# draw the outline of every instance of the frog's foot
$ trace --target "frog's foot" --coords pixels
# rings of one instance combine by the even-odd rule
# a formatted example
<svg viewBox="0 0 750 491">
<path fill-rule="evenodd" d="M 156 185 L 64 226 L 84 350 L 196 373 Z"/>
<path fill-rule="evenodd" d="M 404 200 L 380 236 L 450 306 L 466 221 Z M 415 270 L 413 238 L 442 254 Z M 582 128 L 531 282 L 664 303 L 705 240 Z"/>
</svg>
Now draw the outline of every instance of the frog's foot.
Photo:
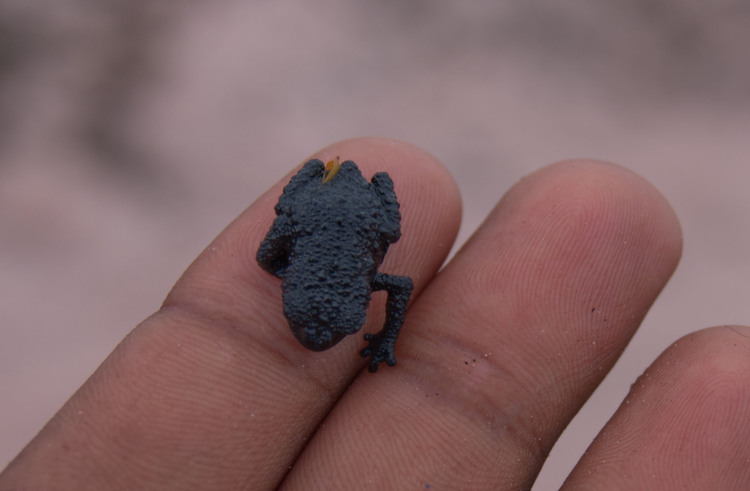
<svg viewBox="0 0 750 491">
<path fill-rule="evenodd" d="M 395 344 L 401 328 L 403 324 L 407 306 L 413 287 L 413 281 L 407 277 L 377 273 L 373 281 L 373 291 L 380 290 L 385 290 L 389 293 L 386 305 L 386 321 L 382 330 L 375 334 L 365 334 L 365 340 L 369 342 L 367 347 L 360 352 L 363 357 L 370 357 L 368 368 L 370 372 L 376 372 L 380 363 L 384 362 L 390 366 L 396 365 L 395 352 Z"/>
<path fill-rule="evenodd" d="M 372 373 L 376 372 L 380 363 L 384 362 L 389 366 L 393 366 L 396 364 L 395 353 L 395 338 L 385 335 L 382 331 L 376 334 L 365 334 L 364 337 L 368 344 L 360 353 L 364 358 L 371 357 L 368 366 L 368 370 Z"/>
</svg>

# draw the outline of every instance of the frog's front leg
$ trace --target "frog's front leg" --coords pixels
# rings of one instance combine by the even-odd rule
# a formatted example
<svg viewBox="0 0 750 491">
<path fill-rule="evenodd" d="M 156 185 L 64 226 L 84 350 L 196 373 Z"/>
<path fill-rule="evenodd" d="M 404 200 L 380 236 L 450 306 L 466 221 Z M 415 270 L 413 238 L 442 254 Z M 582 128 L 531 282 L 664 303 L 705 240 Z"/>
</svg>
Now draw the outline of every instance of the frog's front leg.
<svg viewBox="0 0 750 491">
<path fill-rule="evenodd" d="M 292 231 L 292 226 L 287 216 L 282 214 L 277 216 L 270 229 L 260 246 L 257 252 L 256 257 L 257 261 L 263 269 L 278 277 L 282 277 L 285 270 L 288 264 L 289 254 L 289 248 L 291 243 Z"/>
<path fill-rule="evenodd" d="M 371 357 L 368 367 L 369 372 L 376 372 L 380 363 L 384 362 L 390 366 L 396 365 L 395 352 L 395 344 L 399 333 L 404 321 L 408 302 L 413 288 L 413 281 L 408 277 L 377 273 L 372 284 L 373 291 L 386 290 L 388 295 L 386 307 L 386 320 L 383 328 L 377 334 L 365 334 L 365 339 L 369 345 L 359 353 L 364 357 Z"/>
</svg>

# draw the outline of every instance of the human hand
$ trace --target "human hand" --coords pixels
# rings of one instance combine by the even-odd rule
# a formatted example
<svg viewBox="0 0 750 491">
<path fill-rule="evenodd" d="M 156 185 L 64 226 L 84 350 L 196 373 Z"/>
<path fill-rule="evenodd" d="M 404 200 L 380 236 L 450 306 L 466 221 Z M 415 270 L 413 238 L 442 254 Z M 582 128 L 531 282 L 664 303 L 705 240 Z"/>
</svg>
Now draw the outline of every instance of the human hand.
<svg viewBox="0 0 750 491">
<path fill-rule="evenodd" d="M 672 210 L 655 189 L 639 177 L 617 166 L 589 161 L 573 161 L 550 166 L 522 180 L 511 189 L 459 253 L 438 273 L 455 237 L 460 219 L 460 198 L 451 178 L 430 156 L 404 143 L 362 138 L 332 145 L 315 156 L 324 160 L 337 154 L 356 161 L 366 176 L 385 170 L 393 177 L 402 206 L 402 239 L 392 247 L 381 270 L 413 277 L 415 285 L 413 300 L 397 348 L 398 365 L 372 374 L 363 371 L 361 332 L 324 353 L 311 352 L 300 346 L 289 331 L 281 310 L 279 281 L 261 270 L 254 255 L 273 218 L 273 207 L 288 176 L 260 198 L 221 233 L 180 278 L 160 310 L 136 328 L 0 476 L 0 489 L 211 489 L 528 489 L 556 439 L 616 360 L 679 261 L 682 235 Z M 725 326 L 691 334 L 668 349 L 642 377 L 567 480 L 564 489 L 750 489 L 750 330 Z M 374 332 L 383 324 L 383 294 L 379 294 L 364 331 Z"/>
</svg>

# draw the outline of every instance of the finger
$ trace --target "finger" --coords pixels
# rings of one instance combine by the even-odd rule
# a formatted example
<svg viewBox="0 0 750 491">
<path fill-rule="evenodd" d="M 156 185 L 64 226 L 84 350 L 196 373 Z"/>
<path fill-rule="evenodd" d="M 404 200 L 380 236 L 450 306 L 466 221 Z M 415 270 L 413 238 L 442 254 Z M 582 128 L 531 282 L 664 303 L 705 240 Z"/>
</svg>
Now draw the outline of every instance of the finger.
<svg viewBox="0 0 750 491">
<path fill-rule="evenodd" d="M 680 232 L 673 213 L 661 196 L 644 180 L 617 166 L 580 160 L 551 166 L 521 181 L 507 195 L 451 263 L 435 279 L 411 309 L 402 341 L 400 368 L 378 377 L 357 379 L 316 434 L 285 483 L 292 489 L 335 482 L 345 488 L 364 481 L 385 490 L 404 484 L 450 489 L 522 489 L 530 486 L 553 442 L 614 362 L 675 267 L 680 251 Z"/>
<path fill-rule="evenodd" d="M 750 395 L 750 327 L 720 327 L 693 333 L 675 343 L 637 380 L 624 402 L 593 443 L 566 482 L 565 489 L 586 490 L 592 489 L 627 490 L 638 489 L 681 490 L 750 490 Z"/>
<path fill-rule="evenodd" d="M 312 431 L 364 363 L 357 353 L 363 346 L 361 334 L 348 338 L 331 350 L 319 354 L 303 349 L 290 333 L 282 313 L 279 280 L 261 270 L 254 256 L 273 219 L 273 208 L 288 177 L 256 201 L 205 250 L 174 287 L 163 308 L 134 331 L 7 470 L 3 484 L 10 488 L 49 489 L 51 484 L 72 489 L 170 489 L 181 488 L 208 489 L 260 489 L 275 486 Z M 461 208 L 455 185 L 435 159 L 410 145 L 382 139 L 356 139 L 332 145 L 315 156 L 324 159 L 339 156 L 357 161 L 366 177 L 383 170 L 391 174 L 402 206 L 402 240 L 393 246 L 380 270 L 412 276 L 419 291 L 443 262 L 457 231 Z M 382 315 L 372 315 L 371 324 L 382 323 Z"/>
</svg>

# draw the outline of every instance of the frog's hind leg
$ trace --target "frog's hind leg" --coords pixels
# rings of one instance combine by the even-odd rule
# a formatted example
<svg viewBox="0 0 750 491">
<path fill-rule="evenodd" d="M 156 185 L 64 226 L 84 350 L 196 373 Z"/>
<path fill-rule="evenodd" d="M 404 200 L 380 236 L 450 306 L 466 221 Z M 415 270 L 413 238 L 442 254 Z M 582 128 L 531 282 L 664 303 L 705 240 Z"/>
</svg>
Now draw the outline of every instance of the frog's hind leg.
<svg viewBox="0 0 750 491">
<path fill-rule="evenodd" d="M 371 373 L 377 371 L 380 362 L 384 362 L 390 366 L 396 365 L 395 352 L 395 344 L 401 328 L 404 322 L 407 306 L 413 287 L 413 283 L 410 277 L 377 273 L 372 284 L 373 291 L 386 290 L 388 295 L 386 307 L 386 320 L 382 329 L 377 334 L 365 334 L 365 339 L 369 345 L 359 353 L 364 357 L 370 357 L 368 369 Z"/>
</svg>

